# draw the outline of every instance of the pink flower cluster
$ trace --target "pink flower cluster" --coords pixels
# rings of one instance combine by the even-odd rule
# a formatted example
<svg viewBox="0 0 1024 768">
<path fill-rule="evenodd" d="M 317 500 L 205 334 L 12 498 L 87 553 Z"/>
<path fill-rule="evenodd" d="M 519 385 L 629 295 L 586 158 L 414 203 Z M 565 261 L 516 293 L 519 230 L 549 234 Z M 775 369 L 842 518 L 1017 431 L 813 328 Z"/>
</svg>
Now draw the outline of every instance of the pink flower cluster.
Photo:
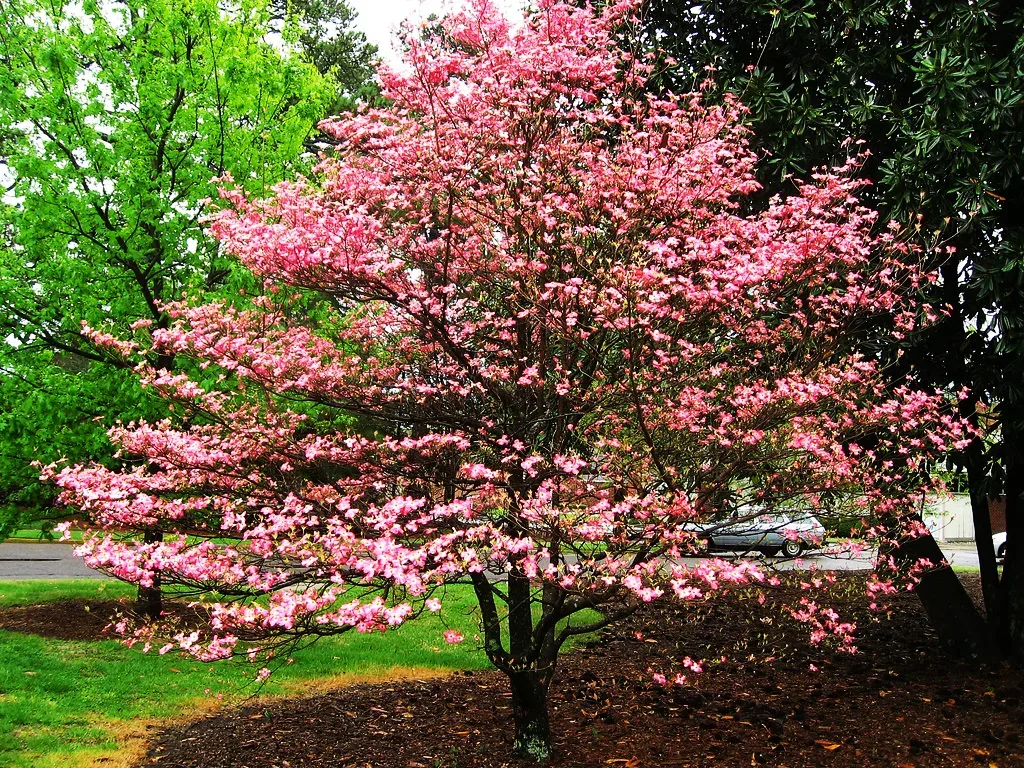
<svg viewBox="0 0 1024 768">
<path fill-rule="evenodd" d="M 859 354 L 866 329 L 912 331 L 927 315 L 912 298 L 922 280 L 892 232 L 872 235 L 876 216 L 856 202 L 856 164 L 816 176 L 756 216 L 743 214 L 742 198 L 758 189 L 739 103 L 706 104 L 701 94 L 642 95 L 650 63 L 617 49 L 613 34 L 635 5 L 615 2 L 600 13 L 546 0 L 523 26 L 508 23 L 488 0 L 473 0 L 466 11 L 407 38 L 407 69 L 380 73 L 386 105 L 322 125 L 339 149 L 321 161 L 313 178 L 281 185 L 269 200 L 252 200 L 227 187 L 209 225 L 224 247 L 261 278 L 264 291 L 251 301 L 169 305 L 169 328 L 136 328 L 140 343 L 89 331 L 113 353 L 134 359 L 146 384 L 175 404 L 173 420 L 120 427 L 111 433 L 127 461 L 120 470 L 90 465 L 46 470 L 67 502 L 97 527 L 79 550 L 90 565 L 140 585 L 180 585 L 225 596 L 212 606 L 209 632 L 177 638 L 176 646 L 206 658 L 226 655 L 241 640 L 386 629 L 437 608 L 445 584 L 467 577 L 482 600 L 484 649 L 501 669 L 540 659 L 585 626 L 565 621 L 597 605 L 618 616 L 666 594 L 693 601 L 767 576 L 745 560 L 679 564 L 699 543 L 692 526 L 745 503 L 766 506 L 811 498 L 855 499 L 887 535 L 902 535 L 912 517 L 925 459 L 962 443 L 964 432 L 937 394 L 888 386 L 876 362 Z M 852 627 L 811 601 L 796 614 L 846 647 Z M 195 360 L 194 372 L 154 370 L 141 350 Z M 512 656 L 500 623 L 521 629 L 529 653 Z M 146 542 L 123 531 L 163 531 L 162 541 Z"/>
</svg>

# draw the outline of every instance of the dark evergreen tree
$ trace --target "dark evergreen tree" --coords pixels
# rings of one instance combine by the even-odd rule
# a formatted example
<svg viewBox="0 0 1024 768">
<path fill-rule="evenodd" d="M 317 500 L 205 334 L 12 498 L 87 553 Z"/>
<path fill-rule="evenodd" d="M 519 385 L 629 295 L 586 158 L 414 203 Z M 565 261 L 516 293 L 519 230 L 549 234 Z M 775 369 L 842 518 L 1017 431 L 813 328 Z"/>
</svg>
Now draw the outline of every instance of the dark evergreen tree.
<svg viewBox="0 0 1024 768">
<path fill-rule="evenodd" d="M 924 384 L 966 390 L 961 411 L 987 434 L 954 460 L 965 472 L 971 493 L 988 625 L 982 628 L 950 570 L 929 576 L 920 592 L 933 619 L 964 651 L 977 652 L 985 636 L 995 636 L 1000 650 L 1024 656 L 1024 527 L 1021 438 L 1024 428 L 1024 9 L 1011 0 L 913 0 L 899 3 L 882 0 L 716 0 L 698 3 L 648 0 L 637 36 L 638 45 L 660 48 L 677 60 L 658 81 L 661 88 L 690 88 L 710 75 L 721 89 L 737 93 L 749 108 L 754 140 L 767 156 L 761 168 L 762 200 L 795 189 L 789 179 L 846 159 L 846 138 L 862 139 L 871 153 L 863 172 L 872 185 L 867 197 L 882 212 L 882 222 L 895 218 L 918 242 L 941 276 L 932 299 L 948 313 L 926 334 L 908 341 L 892 370 L 897 377 L 912 369 Z M 1001 578 L 993 555 L 987 498 L 1006 495 L 1008 554 Z M 929 536 L 900 554 L 910 558 L 939 552 Z"/>
</svg>

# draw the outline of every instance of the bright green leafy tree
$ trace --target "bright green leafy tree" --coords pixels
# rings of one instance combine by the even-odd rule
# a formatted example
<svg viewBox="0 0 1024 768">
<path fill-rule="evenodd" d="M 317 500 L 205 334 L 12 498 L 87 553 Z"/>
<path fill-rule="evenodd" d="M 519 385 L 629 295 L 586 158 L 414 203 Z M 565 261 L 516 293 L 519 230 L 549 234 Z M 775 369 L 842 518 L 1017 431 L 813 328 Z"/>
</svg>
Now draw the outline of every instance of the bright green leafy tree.
<svg viewBox="0 0 1024 768">
<path fill-rule="evenodd" d="M 1002 649 L 1024 654 L 1024 549 L 1019 543 L 1024 537 L 1022 436 L 1024 432 L 1024 53 L 1024 9 L 1011 0 L 924 0 L 907 3 L 888 0 L 715 0 L 687 3 L 647 0 L 638 37 L 641 45 L 663 48 L 680 62 L 668 68 L 661 87 L 688 88 L 710 74 L 722 88 L 736 92 L 750 109 L 749 122 L 767 157 L 761 172 L 763 199 L 794 190 L 789 175 L 804 176 L 816 167 L 845 160 L 845 138 L 863 139 L 872 155 L 863 172 L 872 183 L 869 199 L 886 217 L 901 221 L 942 276 L 932 299 L 949 313 L 930 333 L 908 341 L 892 369 L 896 377 L 914 369 L 926 384 L 967 390 L 962 413 L 989 429 L 989 440 L 977 442 L 955 461 L 965 469 L 972 497 L 989 627 L 984 627 L 950 571 L 927 578 L 920 592 L 936 625 L 968 651 L 977 653 L 981 637 L 995 637 Z M 991 546 L 987 495 L 1006 494 L 1009 555 L 1001 578 Z M 938 550 L 927 536 L 906 557 L 935 554 Z"/>
<path fill-rule="evenodd" d="M 242 288 L 241 280 L 202 229 L 203 200 L 216 194 L 216 178 L 230 173 L 240 187 L 257 194 L 296 170 L 311 132 L 340 90 L 300 55 L 285 55 L 267 43 L 271 10 L 260 0 L 89 0 L 80 5 L 36 0 L 6 0 L 0 7 L 0 169 L 6 189 L 0 208 L 0 324 L 0 458 L 0 536 L 47 507 L 53 491 L 39 484 L 33 460 L 44 464 L 62 457 L 114 461 L 104 431 L 116 421 L 158 417 L 160 410 L 125 370 L 83 335 L 82 324 L 122 330 L 139 319 L 164 324 L 161 303 L 188 294 Z M 154 361 L 170 369 L 173 359 Z"/>
</svg>

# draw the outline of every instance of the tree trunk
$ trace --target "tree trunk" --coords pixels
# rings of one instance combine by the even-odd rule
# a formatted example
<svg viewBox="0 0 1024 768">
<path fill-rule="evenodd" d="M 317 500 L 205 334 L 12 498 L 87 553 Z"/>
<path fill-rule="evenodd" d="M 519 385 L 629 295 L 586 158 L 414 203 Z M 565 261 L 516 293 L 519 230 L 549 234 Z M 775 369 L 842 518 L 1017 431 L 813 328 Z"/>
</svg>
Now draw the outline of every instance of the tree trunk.
<svg viewBox="0 0 1024 768">
<path fill-rule="evenodd" d="M 1024 468 L 1021 452 L 1021 433 L 1019 427 L 1024 421 L 1024 410 L 1019 403 L 1006 403 L 1003 416 L 1004 461 L 1006 475 L 1005 488 L 1007 548 L 1001 585 L 1005 596 L 1005 619 L 1011 655 L 1016 661 L 1024 663 L 1024 560 L 1021 543 L 1024 532 L 1024 516 L 1022 504 L 1024 500 L 1024 479 L 1021 474 Z"/>
<path fill-rule="evenodd" d="M 985 662 L 993 660 L 996 655 L 986 623 L 953 570 L 948 565 L 925 573 L 915 589 L 932 625 L 939 637 L 954 654 L 966 658 L 972 658 Z M 909 565 L 923 558 L 937 563 L 942 561 L 944 555 L 932 536 L 928 534 L 906 542 L 891 553 L 898 562 Z"/>
<path fill-rule="evenodd" d="M 1006 488 L 1007 545 L 1003 577 L 1006 595 L 1007 626 L 1011 653 L 1017 662 L 1024 663 L 1024 560 L 1021 556 L 1021 538 L 1024 533 L 1021 529 L 1021 495 L 1024 490 L 1020 478 L 1010 476 L 1007 481 Z"/>
<path fill-rule="evenodd" d="M 1008 635 L 1005 630 L 1005 607 L 1002 603 L 999 573 L 992 541 L 992 531 L 989 500 L 990 492 L 984 449 L 980 437 L 975 437 L 964 453 L 964 463 L 967 477 L 975 535 L 976 550 L 979 558 L 980 573 L 986 620 L 989 626 L 998 636 L 993 641 L 993 646 L 1005 652 L 1008 642 Z M 960 401 L 959 410 L 961 417 L 974 428 L 978 430 L 978 400 L 973 396 Z"/>
<path fill-rule="evenodd" d="M 152 587 L 139 586 L 137 594 L 136 607 L 136 613 L 151 620 L 159 619 L 162 612 L 162 593 L 159 577 L 155 577 Z M 163 532 L 158 530 L 147 530 L 144 535 L 144 543 L 157 543 L 163 540 Z"/>
<path fill-rule="evenodd" d="M 553 750 L 547 705 L 548 682 L 543 674 L 534 669 L 510 674 L 514 728 L 513 752 L 518 758 L 538 762 L 542 762 L 551 758 Z"/>
</svg>

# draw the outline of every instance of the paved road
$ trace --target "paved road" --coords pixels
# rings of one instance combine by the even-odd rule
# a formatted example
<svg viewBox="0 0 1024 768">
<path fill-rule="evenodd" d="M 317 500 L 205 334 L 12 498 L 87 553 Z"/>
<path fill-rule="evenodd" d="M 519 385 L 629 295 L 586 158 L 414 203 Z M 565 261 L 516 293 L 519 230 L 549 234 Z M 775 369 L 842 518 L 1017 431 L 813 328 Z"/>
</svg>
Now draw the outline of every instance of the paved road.
<svg viewBox="0 0 1024 768">
<path fill-rule="evenodd" d="M 870 570 L 873 562 L 873 553 L 860 556 L 823 556 L 810 552 L 795 560 L 776 558 L 769 560 L 779 570 L 790 570 L 807 568 L 814 564 L 818 569 L 839 571 L 846 570 Z M 940 544 L 947 560 L 954 566 L 979 568 L 979 559 L 973 543 L 957 543 L 955 544 Z M 688 557 L 687 562 L 692 561 Z"/>
<path fill-rule="evenodd" d="M 947 559 L 954 566 L 959 566 L 977 568 L 981 567 L 977 551 L 972 543 L 968 546 L 962 545 L 958 545 L 957 549 L 944 548 L 944 553 Z"/>
<path fill-rule="evenodd" d="M 819 569 L 832 570 L 866 570 L 872 568 L 873 554 L 859 557 L 846 556 L 838 557 L 815 556 L 811 553 L 805 555 L 803 564 L 799 561 L 776 560 L 776 566 L 784 570 L 805 567 L 810 563 L 816 563 Z M 948 562 L 954 566 L 979 568 L 979 558 L 973 544 L 961 544 L 947 545 L 939 543 Z"/>
<path fill-rule="evenodd" d="M 104 578 L 84 565 L 72 553 L 73 545 L 58 543 L 1 543 L 0 548 L 0 580 L 9 579 Z M 812 554 L 797 561 L 775 560 L 776 566 L 782 569 L 806 567 L 811 563 L 816 563 L 818 568 L 832 570 L 865 570 L 871 567 L 870 557 L 819 557 Z M 953 565 L 977 568 L 979 564 L 977 554 L 972 545 L 945 546 L 944 553 Z M 697 563 L 697 559 L 687 558 L 687 562 Z"/>
<path fill-rule="evenodd" d="M 74 557 L 72 553 L 73 545 L 61 543 L 1 543 L 0 548 L 0 579 L 48 579 L 71 578 L 104 578 L 100 574 L 86 567 L 79 558 Z"/>
</svg>

